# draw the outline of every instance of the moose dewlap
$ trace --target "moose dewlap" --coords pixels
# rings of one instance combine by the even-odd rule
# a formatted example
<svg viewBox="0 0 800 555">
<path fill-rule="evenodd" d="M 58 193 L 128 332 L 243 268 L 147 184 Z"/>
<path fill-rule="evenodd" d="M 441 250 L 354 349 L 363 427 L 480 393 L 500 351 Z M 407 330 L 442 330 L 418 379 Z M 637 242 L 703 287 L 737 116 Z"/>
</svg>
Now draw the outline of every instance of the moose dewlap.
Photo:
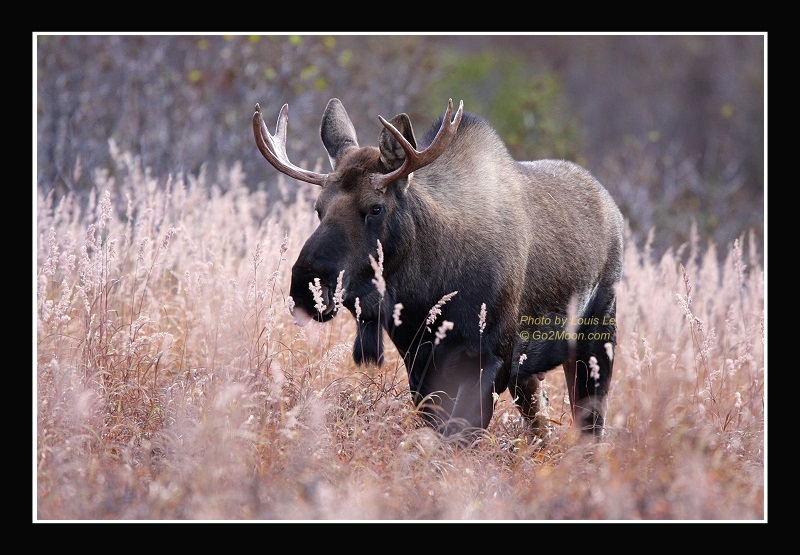
<svg viewBox="0 0 800 555">
<path fill-rule="evenodd" d="M 623 254 L 623 217 L 608 193 L 592 175 L 576 164 L 561 160 L 515 161 L 491 125 L 450 102 L 446 111 L 419 140 L 405 112 L 383 123 L 377 146 L 360 146 L 352 123 L 339 99 L 330 99 L 323 114 L 320 132 L 333 171 L 319 174 L 293 165 L 286 154 L 288 105 L 282 106 L 274 135 L 268 131 L 257 104 L 252 126 L 259 151 L 277 170 L 293 178 L 321 186 L 316 208 L 320 225 L 306 241 L 292 269 L 291 292 L 295 322 L 329 321 L 343 306 L 358 319 L 353 354 L 356 363 L 382 363 L 385 330 L 404 359 L 412 394 L 427 422 L 449 437 L 487 427 L 493 412 L 493 394 L 509 389 L 523 416 L 534 427 L 543 401 L 540 376 L 561 364 L 565 372 L 574 421 L 582 429 L 597 436 L 602 435 L 616 341 L 616 286 L 620 280 Z"/>
</svg>

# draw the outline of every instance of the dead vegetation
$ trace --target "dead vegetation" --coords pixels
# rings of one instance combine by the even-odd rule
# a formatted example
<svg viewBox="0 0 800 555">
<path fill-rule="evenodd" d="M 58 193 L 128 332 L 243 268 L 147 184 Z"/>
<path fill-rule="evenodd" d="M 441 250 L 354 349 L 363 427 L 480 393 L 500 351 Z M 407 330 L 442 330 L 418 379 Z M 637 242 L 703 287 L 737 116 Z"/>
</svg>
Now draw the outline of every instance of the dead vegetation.
<svg viewBox="0 0 800 555">
<path fill-rule="evenodd" d="M 418 423 L 401 360 L 390 348 L 383 369 L 358 369 L 350 359 L 355 324 L 346 313 L 328 324 L 295 328 L 285 308 L 291 264 L 315 224 L 307 185 L 277 183 L 297 202 L 271 205 L 266 193 L 251 191 L 238 164 L 215 175 L 153 177 L 134 157 L 113 148 L 114 171 L 97 171 L 93 177 L 98 195 L 82 206 L 72 195 L 37 197 L 35 353 L 36 447 L 36 493 L 34 519 L 47 520 L 709 520 L 765 520 L 765 290 L 762 247 L 749 235 L 729 245 L 702 244 L 698 237 L 657 258 L 629 238 L 618 306 L 619 340 L 605 441 L 587 445 L 572 432 L 562 373 L 548 373 L 550 433 L 542 438 L 525 435 L 509 394 L 500 395 L 490 428 L 471 449 L 458 449 Z"/>
</svg>

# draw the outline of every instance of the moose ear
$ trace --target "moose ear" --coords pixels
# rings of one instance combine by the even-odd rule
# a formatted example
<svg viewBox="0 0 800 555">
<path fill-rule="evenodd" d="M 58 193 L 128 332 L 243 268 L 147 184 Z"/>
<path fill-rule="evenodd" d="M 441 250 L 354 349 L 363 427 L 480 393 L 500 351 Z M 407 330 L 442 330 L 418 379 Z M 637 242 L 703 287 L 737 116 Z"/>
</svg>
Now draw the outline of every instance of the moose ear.
<svg viewBox="0 0 800 555">
<path fill-rule="evenodd" d="M 405 160 L 406 156 L 406 152 L 392 133 L 385 127 L 381 132 L 379 138 L 380 159 L 388 171 L 392 171 L 400 167 Z M 412 126 L 408 114 L 402 113 L 396 116 L 389 121 L 406 139 L 415 150 L 417 145 Z"/>
<path fill-rule="evenodd" d="M 321 139 L 329 155 L 329 159 L 332 167 L 335 171 L 338 163 L 346 149 L 358 146 L 355 129 L 348 115 L 339 99 L 333 97 L 327 105 L 322 118 L 320 130 Z"/>
</svg>

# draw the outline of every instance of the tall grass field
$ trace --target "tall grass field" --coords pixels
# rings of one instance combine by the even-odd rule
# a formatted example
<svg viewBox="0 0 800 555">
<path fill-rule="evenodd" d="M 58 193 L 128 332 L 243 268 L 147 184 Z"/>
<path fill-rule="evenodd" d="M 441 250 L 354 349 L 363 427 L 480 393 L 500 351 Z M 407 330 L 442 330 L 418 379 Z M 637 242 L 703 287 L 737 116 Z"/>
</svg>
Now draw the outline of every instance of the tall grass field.
<svg viewBox="0 0 800 555">
<path fill-rule="evenodd" d="M 87 204 L 68 194 L 55 199 L 36 192 L 34 257 L 34 520 L 463 521 L 766 521 L 766 355 L 764 246 L 747 232 L 730 244 L 712 244 L 697 236 L 657 257 L 647 246 L 627 239 L 623 279 L 618 290 L 618 341 L 605 438 L 588 442 L 574 430 L 562 370 L 549 372 L 544 382 L 550 402 L 545 415 L 549 428 L 537 436 L 527 434 L 508 391 L 498 395 L 491 425 L 470 448 L 449 443 L 423 424 L 411 400 L 405 366 L 390 345 L 382 368 L 356 366 L 351 357 L 356 322 L 345 312 L 329 323 L 296 327 L 287 311 L 291 266 L 317 222 L 312 206 L 317 187 L 287 179 L 278 184 L 282 192 L 271 196 L 247 186 L 250 180 L 236 164 L 213 175 L 155 176 L 111 143 L 115 167 L 94 173 L 95 193 Z"/>
</svg>

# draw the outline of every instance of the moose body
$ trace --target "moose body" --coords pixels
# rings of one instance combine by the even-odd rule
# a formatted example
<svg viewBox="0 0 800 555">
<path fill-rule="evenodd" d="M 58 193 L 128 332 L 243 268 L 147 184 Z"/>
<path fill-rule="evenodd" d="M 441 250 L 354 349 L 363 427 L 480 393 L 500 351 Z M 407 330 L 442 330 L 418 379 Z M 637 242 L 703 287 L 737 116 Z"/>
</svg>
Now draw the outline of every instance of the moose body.
<svg viewBox="0 0 800 555">
<path fill-rule="evenodd" d="M 575 424 L 588 433 L 602 435 L 616 340 L 616 287 L 621 275 L 623 250 L 623 218 L 609 194 L 584 168 L 561 160 L 515 161 L 493 128 L 479 117 L 463 112 L 463 103 L 453 115 L 453 102 L 418 143 L 406 113 L 384 121 L 377 146 L 359 146 L 353 126 L 339 99 L 331 99 L 324 112 L 320 133 L 334 171 L 325 175 L 298 168 L 289 162 L 285 148 L 288 106 L 281 110 L 275 134 L 269 134 L 257 104 L 253 120 L 256 143 L 266 159 L 284 174 L 322 187 L 315 206 L 321 223 L 305 243 L 292 270 L 291 293 L 295 323 L 328 320 L 343 306 L 358 319 L 353 358 L 358 363 L 382 363 L 384 334 L 388 334 L 405 361 L 412 395 L 428 423 L 449 437 L 488 426 L 493 410 L 493 394 L 509 390 L 523 416 L 533 427 L 545 401 L 541 384 L 545 372 L 563 365 Z"/>
</svg>

